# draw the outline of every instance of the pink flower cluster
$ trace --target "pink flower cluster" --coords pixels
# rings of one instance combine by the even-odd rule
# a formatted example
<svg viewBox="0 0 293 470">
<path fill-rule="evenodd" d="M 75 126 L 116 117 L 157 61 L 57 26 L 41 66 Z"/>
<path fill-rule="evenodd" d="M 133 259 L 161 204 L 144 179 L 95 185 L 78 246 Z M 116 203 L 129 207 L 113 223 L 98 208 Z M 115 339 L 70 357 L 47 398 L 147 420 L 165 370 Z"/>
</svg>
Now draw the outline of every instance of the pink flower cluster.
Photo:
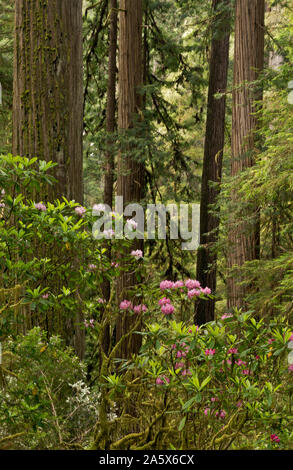
<svg viewBox="0 0 293 470">
<path fill-rule="evenodd" d="M 78 206 L 80 207 L 75 207 L 75 213 L 80 216 L 82 217 L 86 212 L 86 209 L 84 207 Z"/>
<path fill-rule="evenodd" d="M 280 438 L 275 434 L 271 434 L 270 438 L 272 442 L 280 443 Z"/>
<path fill-rule="evenodd" d="M 170 383 L 170 379 L 166 376 L 160 376 L 162 377 L 157 377 L 156 382 L 157 385 L 167 385 L 165 384 Z"/>
<path fill-rule="evenodd" d="M 91 327 L 89 328 L 94 328 L 94 319 L 90 319 L 89 322 L 86 320 L 84 320 L 84 324 L 86 328 Z"/>
<path fill-rule="evenodd" d="M 171 304 L 165 304 L 161 306 L 161 312 L 165 315 L 170 315 L 174 313 L 175 309 L 173 305 Z"/>
<path fill-rule="evenodd" d="M 226 417 L 226 411 L 224 410 L 217 411 L 214 413 L 214 410 L 209 408 L 205 408 L 204 411 L 204 413 L 207 417 L 210 413 L 210 415 L 214 414 L 217 419 L 218 418 L 223 419 Z"/>
<path fill-rule="evenodd" d="M 189 279 L 185 281 L 185 282 L 181 280 L 174 282 L 169 280 L 165 280 L 160 283 L 160 289 L 164 290 L 167 289 L 173 289 L 186 287 L 188 290 L 188 298 L 191 298 L 195 296 L 199 296 L 201 294 L 207 295 L 211 294 L 211 289 L 207 287 L 203 288 L 200 286 L 200 282 L 196 280 Z"/>
<path fill-rule="evenodd" d="M 88 267 L 89 271 L 93 271 L 97 269 L 97 266 L 94 264 L 89 264 Z"/>
<path fill-rule="evenodd" d="M 233 314 L 231 313 L 226 313 L 222 315 L 221 318 L 222 320 L 233 317 Z"/>
<path fill-rule="evenodd" d="M 236 348 L 231 348 L 228 350 L 228 354 L 237 354 L 238 353 L 238 349 Z"/>
<path fill-rule="evenodd" d="M 211 356 L 215 355 L 216 351 L 215 349 L 206 349 L 205 351 L 205 355 L 210 356 Z"/>
<path fill-rule="evenodd" d="M 143 258 L 143 253 L 142 251 L 138 249 L 139 250 L 133 250 L 131 251 L 131 255 L 134 256 L 135 259 L 138 260 L 142 258 Z"/>
<path fill-rule="evenodd" d="M 34 206 L 37 210 L 44 211 L 48 210 L 47 209 L 45 205 L 43 203 L 39 202 L 40 203 L 36 203 Z"/>
<path fill-rule="evenodd" d="M 161 307 L 161 312 L 165 315 L 170 315 L 174 313 L 175 309 L 173 305 L 172 306 L 171 301 L 169 298 L 163 297 L 161 300 L 160 298 L 158 302 Z"/>
<path fill-rule="evenodd" d="M 135 313 L 147 312 L 147 306 L 143 304 L 142 304 L 135 306 L 134 307 L 132 302 L 127 300 L 123 300 L 120 304 L 120 306 L 119 306 L 121 310 L 131 310 Z"/>
</svg>

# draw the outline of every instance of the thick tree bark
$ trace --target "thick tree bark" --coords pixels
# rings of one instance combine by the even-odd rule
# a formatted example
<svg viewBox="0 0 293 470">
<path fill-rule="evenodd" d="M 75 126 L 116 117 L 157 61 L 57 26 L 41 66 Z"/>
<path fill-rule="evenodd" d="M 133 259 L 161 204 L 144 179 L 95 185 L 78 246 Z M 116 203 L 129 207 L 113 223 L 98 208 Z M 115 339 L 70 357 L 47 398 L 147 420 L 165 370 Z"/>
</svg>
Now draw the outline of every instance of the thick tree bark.
<svg viewBox="0 0 293 470">
<path fill-rule="evenodd" d="M 83 81 L 82 70 L 82 0 L 52 0 L 48 1 L 32 0 L 16 0 L 15 5 L 15 41 L 13 119 L 13 154 L 24 156 L 36 156 L 40 159 L 59 163 L 53 172 L 58 181 L 52 188 L 48 188 L 48 194 L 43 195 L 43 199 L 53 199 L 63 195 L 69 199 L 75 199 L 78 203 L 83 203 L 82 166 L 82 128 L 83 124 L 82 107 L 83 102 L 82 85 Z"/>
<path fill-rule="evenodd" d="M 117 0 L 109 0 L 110 19 L 109 38 L 109 52 L 108 75 L 107 97 L 106 116 L 106 130 L 108 135 L 106 157 L 104 183 L 104 203 L 112 208 L 113 202 L 114 166 L 114 151 L 113 147 L 114 139 L 114 135 L 116 128 L 116 98 L 117 58 L 117 29 L 118 23 L 117 4 Z M 108 301 L 110 297 L 110 293 L 111 285 L 109 280 L 104 280 L 102 287 L 103 297 Z M 110 343 L 110 331 L 108 326 L 105 330 L 103 342 L 103 350 L 107 353 Z M 111 259 L 111 248 L 107 245 L 107 255 L 110 261 Z"/>
<path fill-rule="evenodd" d="M 142 31 L 142 0 L 120 0 L 119 31 L 119 89 L 118 112 L 118 126 L 121 137 L 126 138 L 128 130 L 134 127 L 136 119 L 142 106 L 142 97 L 139 90 L 143 83 Z M 117 196 L 123 196 L 124 207 L 131 202 L 140 202 L 143 193 L 144 175 L 144 165 L 133 158 L 133 147 L 123 143 L 120 147 L 120 153 L 118 159 L 118 169 Z M 119 300 L 131 295 L 129 291 L 136 283 L 135 274 L 124 273 L 119 277 L 117 289 Z M 141 342 L 141 335 L 132 335 L 122 346 L 120 356 L 127 359 L 133 353 L 138 352 Z M 116 327 L 116 337 L 117 341 L 130 330 L 136 317 L 130 316 L 124 313 L 119 320 Z M 142 240 L 133 245 L 133 249 L 142 248 Z"/>
<path fill-rule="evenodd" d="M 15 5 L 14 85 L 13 102 L 13 155 L 36 157 L 40 160 L 52 161 L 58 164 L 51 172 L 58 181 L 53 186 L 49 186 L 40 194 L 35 194 L 36 200 L 52 201 L 63 196 L 82 204 L 83 200 L 82 153 L 83 105 L 82 42 L 82 0 L 16 0 Z M 76 313 L 75 318 L 69 319 L 66 323 L 62 322 L 63 332 L 57 331 L 65 336 L 66 341 L 73 344 L 78 355 L 83 358 L 84 350 L 84 331 L 80 328 L 83 318 L 81 306 Z M 53 323 L 51 333 L 55 333 L 55 324 L 47 319 L 48 325 Z"/>
<path fill-rule="evenodd" d="M 201 190 L 200 221 L 200 245 L 197 256 L 197 278 L 203 287 L 208 286 L 214 295 L 216 290 L 216 270 L 217 256 L 213 249 L 213 245 L 217 240 L 218 235 L 219 217 L 210 213 L 210 205 L 215 203 L 219 192 L 219 183 L 221 182 L 223 149 L 224 145 L 225 124 L 226 96 L 216 99 L 215 93 L 226 93 L 229 58 L 230 18 L 230 11 L 225 8 L 217 16 L 217 21 L 214 21 L 210 60 L 209 81 L 205 143 Z M 214 319 L 215 300 L 199 301 L 196 306 L 195 323 L 202 324 Z M 230 4 L 230 0 L 213 0 L 213 13 L 217 14 L 220 9 Z"/>
<path fill-rule="evenodd" d="M 234 66 L 234 79 L 232 125 L 232 150 L 231 175 L 235 176 L 240 172 L 254 164 L 255 154 L 257 143 L 255 132 L 258 127 L 258 118 L 255 114 L 257 107 L 254 102 L 262 100 L 262 89 L 254 84 L 263 68 L 264 60 L 264 24 L 265 4 L 264 0 L 236 0 L 235 25 Z M 228 267 L 240 268 L 245 262 L 258 258 L 259 252 L 259 217 L 258 208 L 251 206 L 242 212 L 242 218 L 247 220 L 234 225 L 231 219 L 228 238 L 229 242 Z M 228 307 L 246 307 L 245 298 L 250 289 L 240 284 L 242 280 L 241 275 L 237 271 L 228 277 L 227 285 L 228 289 Z M 235 190 L 232 195 L 232 201 L 234 205 L 242 202 Z"/>
</svg>

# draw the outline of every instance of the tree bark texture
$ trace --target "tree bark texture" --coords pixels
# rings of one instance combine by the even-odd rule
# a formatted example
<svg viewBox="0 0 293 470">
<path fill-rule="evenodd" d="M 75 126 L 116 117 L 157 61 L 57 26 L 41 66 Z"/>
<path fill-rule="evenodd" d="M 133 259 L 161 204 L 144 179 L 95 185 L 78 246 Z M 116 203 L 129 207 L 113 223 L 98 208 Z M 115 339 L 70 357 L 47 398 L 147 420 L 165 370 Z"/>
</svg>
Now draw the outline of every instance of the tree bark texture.
<svg viewBox="0 0 293 470">
<path fill-rule="evenodd" d="M 197 278 L 203 287 L 208 286 L 214 295 L 216 290 L 217 255 L 213 250 L 213 245 L 217 240 L 218 234 L 219 218 L 218 214 L 210 213 L 210 205 L 215 203 L 220 190 L 219 183 L 221 182 L 223 153 L 225 130 L 226 96 L 224 95 L 219 99 L 215 99 L 215 93 L 226 93 L 229 58 L 230 20 L 230 10 L 226 8 L 231 4 L 230 0 L 213 0 L 213 12 L 217 19 L 213 24 L 209 73 L 209 82 L 206 127 L 201 193 L 200 218 L 200 245 L 197 256 Z M 206 301 L 200 300 L 196 306 L 195 323 L 201 324 L 214 320 L 215 300 Z M 219 14 L 219 9 L 224 8 Z"/>
<path fill-rule="evenodd" d="M 127 131 L 133 129 L 142 107 L 142 97 L 139 90 L 143 83 L 142 30 L 142 21 L 143 15 L 142 0 L 121 0 L 120 4 L 119 25 L 119 88 L 118 111 L 118 126 L 121 140 L 127 138 Z M 143 193 L 144 179 L 144 165 L 133 157 L 134 145 L 123 141 L 120 146 L 120 150 L 118 158 L 117 195 L 123 197 L 124 206 L 132 202 L 140 202 Z M 118 278 L 117 289 L 119 302 L 123 298 L 131 297 L 131 289 L 136 283 L 135 274 L 124 273 Z M 128 358 L 133 353 L 138 352 L 141 342 L 141 335 L 131 335 L 121 348 L 121 357 Z M 120 318 L 117 324 L 116 337 L 117 341 L 130 330 L 137 317 L 130 316 L 124 313 Z M 142 248 L 142 240 L 133 244 L 132 249 Z"/>
<path fill-rule="evenodd" d="M 82 56 L 82 0 L 16 0 L 15 5 L 15 40 L 14 73 L 13 124 L 13 154 L 34 157 L 47 161 L 52 161 L 58 164 L 53 172 L 58 182 L 52 188 L 48 188 L 48 192 L 42 199 L 54 199 L 63 195 L 69 199 L 75 199 L 78 203 L 83 203 L 82 164 L 83 93 Z"/>
<path fill-rule="evenodd" d="M 232 146 L 231 177 L 235 176 L 245 169 L 253 165 L 257 149 L 257 139 L 255 133 L 258 128 L 258 118 L 255 112 L 259 109 L 255 101 L 262 101 L 262 88 L 254 84 L 263 68 L 264 62 L 264 24 L 265 4 L 264 0 L 236 0 L 235 23 L 234 68 L 233 104 L 232 119 Z M 242 216 L 246 217 L 246 221 L 235 225 L 231 219 L 228 238 L 229 243 L 228 268 L 234 267 L 239 268 L 246 262 L 258 258 L 259 254 L 259 214 L 257 208 L 252 204 L 243 211 Z M 249 287 L 241 286 L 242 275 L 233 273 L 227 279 L 228 295 L 228 307 L 246 307 L 245 298 L 249 291 Z M 242 202 L 236 190 L 232 194 L 232 202 L 234 206 Z"/>
</svg>

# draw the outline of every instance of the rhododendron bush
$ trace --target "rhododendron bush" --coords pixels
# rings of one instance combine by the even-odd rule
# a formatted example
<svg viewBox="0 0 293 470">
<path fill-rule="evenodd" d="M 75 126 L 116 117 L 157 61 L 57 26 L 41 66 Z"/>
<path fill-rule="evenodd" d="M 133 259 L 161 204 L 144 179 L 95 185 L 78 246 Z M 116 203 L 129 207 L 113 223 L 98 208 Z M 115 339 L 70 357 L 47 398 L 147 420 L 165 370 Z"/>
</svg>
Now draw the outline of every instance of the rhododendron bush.
<svg viewBox="0 0 293 470">
<path fill-rule="evenodd" d="M 102 376 L 104 402 L 115 415 L 114 421 L 108 421 L 106 412 L 101 413 L 102 420 L 97 425 L 94 448 L 103 448 L 108 445 L 113 449 L 178 449 L 289 448 L 291 440 L 293 370 L 288 361 L 289 348 L 293 343 L 293 335 L 284 317 L 269 321 L 255 319 L 251 312 L 236 311 L 221 315 L 217 320 L 198 327 L 192 321 L 195 303 L 198 297 L 206 298 L 211 292 L 206 288 L 202 288 L 196 279 L 176 282 L 162 281 L 157 292 L 157 299 L 151 298 L 148 305 L 146 292 L 146 305 L 138 313 L 130 302 L 124 301 L 120 304 L 121 315 L 127 310 L 143 317 L 146 327 L 140 333 L 143 337 L 143 344 L 139 355 L 130 362 L 119 364 L 118 371 Z M 194 289 L 198 292 L 195 296 L 189 294 Z"/>
<path fill-rule="evenodd" d="M 11 441 L 16 448 L 105 449 L 292 449 L 293 333 L 287 317 L 260 318 L 257 311 L 221 311 L 214 322 L 196 325 L 196 303 L 212 298 L 211 289 L 195 279 L 179 276 L 173 280 L 162 278 L 160 273 L 154 272 L 150 259 L 128 239 L 115 240 L 111 229 L 106 229 L 104 239 L 96 240 L 92 232 L 96 218 L 90 209 L 65 199 L 51 203 L 33 199 L 34 192 L 53 181 L 47 174 L 52 164 L 10 156 L 2 156 L 0 179 L 0 270 L 2 286 L 0 290 L 0 337 L 3 361 L 0 365 L 0 448 Z M 121 346 L 135 335 L 141 335 L 140 351 L 129 359 L 121 359 Z M 117 295 L 116 282 L 123 271 L 136 276 L 137 285 L 122 295 Z M 119 320 L 131 318 L 130 329 L 117 340 L 115 330 Z M 110 296 L 104 299 L 103 284 L 107 280 L 110 285 Z M 130 230 L 135 229 L 135 220 L 129 219 L 124 222 Z M 109 346 L 105 348 L 105 335 L 109 334 Z M 85 338 L 84 351 L 81 347 L 81 337 Z M 49 444 L 45 436 L 51 436 Z M 112 213 L 113 219 L 119 215 Z"/>
</svg>

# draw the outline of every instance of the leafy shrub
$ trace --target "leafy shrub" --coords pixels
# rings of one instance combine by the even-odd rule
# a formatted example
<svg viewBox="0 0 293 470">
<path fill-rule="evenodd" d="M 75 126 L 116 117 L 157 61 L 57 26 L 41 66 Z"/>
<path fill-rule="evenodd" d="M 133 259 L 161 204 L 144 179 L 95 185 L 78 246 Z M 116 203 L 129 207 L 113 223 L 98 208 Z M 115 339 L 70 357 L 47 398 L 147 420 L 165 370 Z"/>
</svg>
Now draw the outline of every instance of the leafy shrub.
<svg viewBox="0 0 293 470">
<path fill-rule="evenodd" d="M 9 339 L 3 345 L 3 363 L 0 367 L 1 377 L 0 400 L 0 448 L 8 448 L 13 445 L 13 449 L 57 449 L 78 448 L 88 441 L 95 423 L 98 398 L 98 393 L 94 390 L 90 391 L 86 384 L 86 374 L 85 367 L 74 354 L 72 350 L 64 345 L 60 337 L 53 336 L 47 341 L 46 334 L 39 328 L 34 328 L 25 335 L 18 336 L 15 340 Z"/>
<path fill-rule="evenodd" d="M 288 345 L 293 344 L 293 334 L 283 317 L 265 322 L 264 318 L 257 321 L 250 312 L 236 311 L 200 327 L 186 321 L 175 321 L 174 316 L 183 310 L 185 318 L 193 318 L 187 313 L 194 310 L 194 302 L 197 297 L 189 294 L 194 289 L 174 288 L 174 283 L 163 282 L 165 298 L 157 294 L 158 307 L 151 312 L 156 316 L 156 321 L 152 320 L 150 310 L 140 313 L 146 322 L 146 329 L 142 333 L 144 339 L 140 354 L 130 362 L 126 362 L 121 368 L 122 373 L 116 370 L 101 379 L 105 404 L 117 414 L 112 422 L 99 420 L 97 427 L 94 448 L 104 448 L 105 441 L 114 449 L 224 449 L 239 448 L 249 449 L 292 448 L 292 415 L 293 365 L 288 363 Z M 175 306 L 174 310 L 164 309 L 164 305 Z"/>
</svg>

